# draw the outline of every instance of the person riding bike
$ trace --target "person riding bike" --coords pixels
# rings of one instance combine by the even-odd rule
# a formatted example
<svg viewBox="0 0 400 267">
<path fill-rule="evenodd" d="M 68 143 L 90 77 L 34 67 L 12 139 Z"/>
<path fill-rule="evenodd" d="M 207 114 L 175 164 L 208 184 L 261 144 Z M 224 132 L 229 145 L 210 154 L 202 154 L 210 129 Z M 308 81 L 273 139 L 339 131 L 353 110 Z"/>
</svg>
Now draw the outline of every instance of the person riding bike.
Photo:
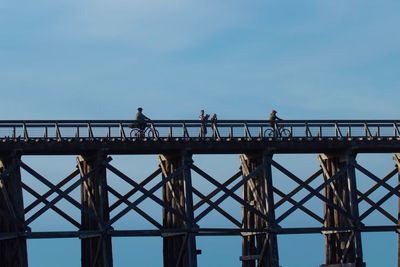
<svg viewBox="0 0 400 267">
<path fill-rule="evenodd" d="M 140 137 L 144 137 L 144 133 L 147 126 L 147 121 L 151 121 L 149 118 L 142 113 L 143 109 L 143 108 L 140 107 L 136 110 L 138 110 L 136 114 L 136 122 L 137 120 L 136 126 L 139 130 L 140 134 Z M 133 128 L 135 127 L 130 127 Z"/>
<path fill-rule="evenodd" d="M 271 114 L 270 112 L 270 117 L 269 117 L 271 128 L 275 131 L 273 132 L 277 134 L 275 135 L 279 135 L 279 130 L 277 126 L 277 121 L 281 120 L 283 119 L 280 119 L 277 115 L 276 117 L 277 112 L 276 110 L 272 110 Z"/>
</svg>

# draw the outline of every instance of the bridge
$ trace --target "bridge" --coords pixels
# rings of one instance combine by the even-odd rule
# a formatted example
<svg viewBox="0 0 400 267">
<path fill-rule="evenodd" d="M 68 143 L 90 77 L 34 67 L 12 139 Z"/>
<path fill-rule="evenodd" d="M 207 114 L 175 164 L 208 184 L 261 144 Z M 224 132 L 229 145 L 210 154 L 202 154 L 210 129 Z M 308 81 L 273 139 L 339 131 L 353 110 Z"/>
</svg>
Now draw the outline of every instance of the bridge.
<svg viewBox="0 0 400 267">
<path fill-rule="evenodd" d="M 163 239 L 163 262 L 165 267 L 198 267 L 197 258 L 201 251 L 196 245 L 196 236 L 240 236 L 242 240 L 242 254 L 240 258 L 243 267 L 279 267 L 278 235 L 322 233 L 325 237 L 326 262 L 320 265 L 326 267 L 351 266 L 358 267 L 365 266 L 361 236 L 363 232 L 392 232 L 397 235 L 399 228 L 399 211 L 388 210 L 384 204 L 391 199 L 400 198 L 400 185 L 392 185 L 400 171 L 400 141 L 399 120 L 281 120 L 273 129 L 267 120 L 220 120 L 204 124 L 196 120 L 157 120 L 148 122 L 146 132 L 139 132 L 131 127 L 137 122 L 125 120 L 102 120 L 18 121 L 0 121 L 0 257 L 3 266 L 28 266 L 27 239 L 50 238 L 81 238 L 82 266 L 113 266 L 112 237 L 158 236 Z M 44 176 L 24 161 L 24 156 L 76 155 L 76 163 L 68 176 L 57 182 Z M 238 171 L 222 181 L 209 174 L 194 162 L 193 155 L 239 154 Z M 113 163 L 113 155 L 158 155 L 158 168 L 151 170 L 146 178 L 139 180 L 117 168 Z M 309 177 L 301 178 L 275 159 L 274 154 L 317 154 L 318 166 Z M 394 166 L 382 178 L 357 162 L 357 155 L 363 153 L 375 154 L 392 153 Z M 73 226 L 76 231 L 37 231 L 30 226 L 50 209 Z M 118 229 L 114 225 L 129 212 L 141 217 L 152 226 L 148 229 Z M 315 226 L 285 227 L 286 218 L 299 211 L 313 221 Z M 109 184 L 107 173 L 111 173 L 130 186 L 129 191 L 123 193 Z M 231 227 L 211 227 L 207 218 L 214 211 L 225 218 Z M 286 193 L 277 186 L 276 171 L 287 178 L 297 186 Z M 149 199 L 159 207 L 162 218 L 155 217 L 139 205 Z M 215 187 L 209 192 L 203 192 L 192 183 L 194 175 Z M 66 201 L 80 212 L 79 219 L 58 207 L 59 201 Z M 220 205 L 228 199 L 234 201 L 241 212 L 240 218 Z M 48 190 L 42 193 L 28 183 L 23 173 L 45 186 Z M 366 191 L 356 173 L 364 174 L 374 184 Z M 312 209 L 305 204 L 312 200 L 318 201 L 323 209 L 322 213 Z M 371 223 L 367 218 L 377 212 L 385 223 Z M 72 191 L 80 188 L 80 198 L 74 198 Z M 32 201 L 23 198 L 28 193 Z M 372 198 L 373 194 L 379 194 L 379 199 Z M 299 198 L 299 192 L 307 192 Z"/>
</svg>

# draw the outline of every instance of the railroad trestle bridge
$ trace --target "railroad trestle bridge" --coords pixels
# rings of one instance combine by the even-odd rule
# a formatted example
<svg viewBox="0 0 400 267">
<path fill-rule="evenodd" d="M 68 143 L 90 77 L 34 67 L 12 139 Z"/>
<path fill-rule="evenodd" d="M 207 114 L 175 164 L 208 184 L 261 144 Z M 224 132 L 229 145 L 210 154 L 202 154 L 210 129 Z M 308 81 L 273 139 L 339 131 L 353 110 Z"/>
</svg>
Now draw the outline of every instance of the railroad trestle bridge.
<svg viewBox="0 0 400 267">
<path fill-rule="evenodd" d="M 400 178 L 400 134 L 398 121 L 384 120 L 338 120 L 280 121 L 276 129 L 288 129 L 284 135 L 271 129 L 269 120 L 222 120 L 204 125 L 198 120 L 153 121 L 148 123 L 149 133 L 138 137 L 129 126 L 135 121 L 64 121 L 0 121 L 0 266 L 28 266 L 27 239 L 44 238 L 81 238 L 82 266 L 108 267 L 113 265 L 112 237 L 157 236 L 163 238 L 163 262 L 166 267 L 197 267 L 197 256 L 202 252 L 196 245 L 196 236 L 240 236 L 242 240 L 242 254 L 240 258 L 243 267 L 279 267 L 279 257 L 277 235 L 321 233 L 325 236 L 325 248 L 326 262 L 320 266 L 365 266 L 361 236 L 363 232 L 399 232 L 399 212 L 385 209 L 384 204 L 390 199 L 400 199 L 400 186 L 389 182 Z M 57 182 L 44 176 L 24 161 L 24 155 L 76 155 L 77 163 L 67 177 Z M 222 181 L 211 175 L 197 165 L 192 156 L 199 154 L 239 154 L 238 169 L 231 177 Z M 117 168 L 113 163 L 112 155 L 145 155 L 158 155 L 158 167 L 145 178 L 138 180 Z M 309 177 L 301 178 L 273 158 L 277 154 L 298 154 L 317 153 L 318 167 Z M 363 153 L 392 153 L 394 166 L 383 178 L 357 162 L 357 155 Z M 50 209 L 75 227 L 76 231 L 36 231 L 30 225 Z M 115 223 L 132 211 L 153 226 L 148 229 L 116 229 Z M 313 227 L 285 227 L 285 219 L 299 210 L 316 223 Z M 298 186 L 286 193 L 275 185 L 273 169 Z M 232 226 L 221 228 L 210 227 L 207 218 L 212 211 L 218 213 Z M 130 186 L 129 191 L 122 193 L 108 183 L 107 173 L 111 173 Z M 160 207 L 161 221 L 139 205 L 149 199 Z M 241 211 L 240 219 L 220 205 L 228 199 L 233 200 Z M 213 186 L 211 192 L 203 192 L 193 184 L 193 174 Z M 368 190 L 360 190 L 356 171 L 368 177 L 373 184 Z M 78 219 L 56 205 L 65 200 L 81 213 Z M 25 181 L 23 172 L 47 187 L 47 191 L 40 192 Z M 318 199 L 323 207 L 323 215 L 304 205 L 313 199 Z M 379 213 L 386 223 L 372 224 L 366 222 L 371 213 Z M 70 192 L 80 188 L 80 196 L 77 200 Z M 28 193 L 33 200 L 29 203 L 22 197 Z M 369 206 L 361 212 L 360 203 Z M 370 196 L 377 193 L 381 196 L 376 200 Z M 305 191 L 305 195 L 299 199 L 296 195 Z M 288 207 L 278 213 L 277 208 Z"/>
</svg>

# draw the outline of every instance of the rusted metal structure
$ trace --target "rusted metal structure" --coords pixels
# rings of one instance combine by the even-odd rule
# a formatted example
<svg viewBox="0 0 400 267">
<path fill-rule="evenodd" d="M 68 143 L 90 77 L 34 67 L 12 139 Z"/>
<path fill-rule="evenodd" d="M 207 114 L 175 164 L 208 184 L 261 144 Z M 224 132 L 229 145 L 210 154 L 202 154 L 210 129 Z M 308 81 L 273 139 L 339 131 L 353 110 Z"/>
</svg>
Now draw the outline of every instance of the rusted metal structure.
<svg viewBox="0 0 400 267">
<path fill-rule="evenodd" d="M 28 266 L 26 240 L 38 238 L 81 238 L 82 266 L 113 266 L 112 237 L 158 236 L 163 238 L 163 261 L 165 267 L 197 267 L 197 256 L 202 252 L 196 247 L 196 236 L 242 236 L 242 254 L 240 258 L 243 267 L 279 267 L 277 235 L 320 233 L 325 235 L 326 262 L 321 265 L 326 267 L 349 266 L 360 267 L 365 265 L 363 255 L 361 236 L 363 232 L 399 232 L 399 213 L 393 215 L 382 206 L 388 199 L 400 197 L 400 185 L 394 186 L 389 183 L 400 171 L 400 140 L 399 121 L 285 121 L 280 123 L 275 131 L 269 128 L 269 121 L 245 121 L 231 120 L 205 125 L 209 128 L 208 135 L 201 134 L 201 121 L 154 121 L 148 124 L 146 134 L 138 134 L 128 127 L 133 121 L 0 121 L 0 256 L 1 266 Z M 24 155 L 77 155 L 77 164 L 68 176 L 57 183 L 41 175 L 24 161 Z M 192 156 L 198 154 L 240 154 L 239 170 L 228 179 L 221 181 L 212 176 L 196 165 Z M 112 155 L 138 155 L 153 154 L 159 156 L 159 167 L 143 180 L 136 180 L 113 165 Z M 319 167 L 309 178 L 301 179 L 273 158 L 277 154 L 318 153 Z M 359 153 L 393 153 L 396 167 L 383 177 L 378 177 L 356 161 Z M 39 232 L 29 226 L 48 210 L 52 210 L 75 227 L 76 231 Z M 153 225 L 148 229 L 119 230 L 114 228 L 115 223 L 131 211 Z M 316 227 L 285 227 L 284 223 L 288 216 L 299 210 L 316 222 Z M 286 193 L 276 186 L 272 170 L 279 172 L 298 185 L 291 191 Z M 212 212 L 220 213 L 231 224 L 231 228 L 217 228 L 207 227 L 207 216 Z M 139 206 L 144 200 L 150 200 L 159 205 L 162 213 L 162 222 L 156 219 Z M 107 172 L 111 173 L 132 187 L 127 193 L 122 193 L 108 184 Z M 227 199 L 233 199 L 242 210 L 242 218 L 237 218 L 219 205 Z M 27 184 L 20 170 L 22 170 L 49 188 L 42 194 Z M 193 185 L 193 174 L 216 187 L 210 192 L 204 193 Z M 379 212 L 391 224 L 367 225 L 365 220 L 373 212 Z M 81 215 L 78 219 L 56 206 L 61 200 L 66 201 L 79 210 Z M 365 192 L 360 189 L 356 171 L 373 180 L 374 185 Z M 304 205 L 311 199 L 318 199 L 325 209 L 322 215 Z M 372 200 L 371 195 L 383 187 L 387 192 L 378 201 Z M 79 187 L 81 191 L 81 199 L 75 199 L 70 193 Z M 35 199 L 28 204 L 23 198 L 23 191 L 29 194 Z M 300 200 L 295 196 L 301 191 L 308 191 Z M 359 208 L 361 202 L 369 207 L 362 212 Z M 278 208 L 290 206 L 278 213 Z M 111 203 L 110 196 L 117 200 Z"/>
</svg>

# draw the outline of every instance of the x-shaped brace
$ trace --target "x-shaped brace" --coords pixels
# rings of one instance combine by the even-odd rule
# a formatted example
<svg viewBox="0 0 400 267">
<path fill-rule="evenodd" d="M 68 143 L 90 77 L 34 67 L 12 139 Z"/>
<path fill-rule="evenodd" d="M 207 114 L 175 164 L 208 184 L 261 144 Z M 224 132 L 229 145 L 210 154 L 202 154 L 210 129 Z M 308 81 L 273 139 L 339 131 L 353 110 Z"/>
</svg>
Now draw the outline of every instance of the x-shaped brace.
<svg viewBox="0 0 400 267">
<path fill-rule="evenodd" d="M 282 221 L 296 210 L 300 208 L 302 205 L 315 196 L 319 198 L 329 206 L 335 209 L 342 214 L 347 217 L 352 221 L 354 221 L 353 216 L 346 211 L 342 208 L 338 206 L 321 194 L 320 191 L 328 185 L 339 178 L 342 173 L 347 170 L 348 166 L 344 166 L 336 173 L 332 176 L 328 178 L 320 185 L 316 189 L 312 188 L 309 184 L 304 182 L 299 178 L 292 173 L 287 170 L 282 166 L 276 162 L 272 160 L 272 165 L 293 180 L 299 184 L 299 187 L 307 189 L 310 193 L 285 212 L 279 217 L 276 219 L 277 223 Z"/>
<path fill-rule="evenodd" d="M 246 176 L 243 176 L 243 179 L 237 183 L 230 190 L 225 186 L 207 174 L 199 168 L 192 163 L 192 170 L 193 170 L 218 188 L 218 192 L 214 194 L 214 195 L 220 192 L 220 191 L 224 191 L 224 194 L 220 197 L 214 202 L 210 203 L 210 205 L 202 212 L 196 216 L 195 221 L 196 222 L 200 221 L 202 218 L 208 214 L 214 209 L 222 202 L 229 197 L 231 197 L 241 204 L 244 208 L 248 209 L 267 221 L 269 221 L 268 214 L 265 214 L 257 209 L 250 205 L 241 198 L 234 193 L 238 189 L 250 179 L 261 171 L 265 168 L 265 164 L 261 164 L 250 173 Z"/>
<path fill-rule="evenodd" d="M 180 175 L 184 168 L 184 166 L 177 169 L 171 174 L 167 177 L 158 183 L 149 190 L 145 189 L 144 186 L 139 184 L 117 169 L 108 163 L 105 163 L 106 167 L 112 172 L 135 188 L 135 192 L 140 191 L 143 195 L 138 198 L 132 202 L 124 209 L 107 222 L 107 226 L 110 226 L 130 211 L 133 207 L 137 206 L 146 199 L 149 198 L 151 199 L 170 212 L 174 213 L 176 216 L 190 224 L 190 220 L 184 215 L 183 215 L 178 211 L 171 207 L 167 205 L 160 199 L 153 194 L 170 180 Z"/>
</svg>

